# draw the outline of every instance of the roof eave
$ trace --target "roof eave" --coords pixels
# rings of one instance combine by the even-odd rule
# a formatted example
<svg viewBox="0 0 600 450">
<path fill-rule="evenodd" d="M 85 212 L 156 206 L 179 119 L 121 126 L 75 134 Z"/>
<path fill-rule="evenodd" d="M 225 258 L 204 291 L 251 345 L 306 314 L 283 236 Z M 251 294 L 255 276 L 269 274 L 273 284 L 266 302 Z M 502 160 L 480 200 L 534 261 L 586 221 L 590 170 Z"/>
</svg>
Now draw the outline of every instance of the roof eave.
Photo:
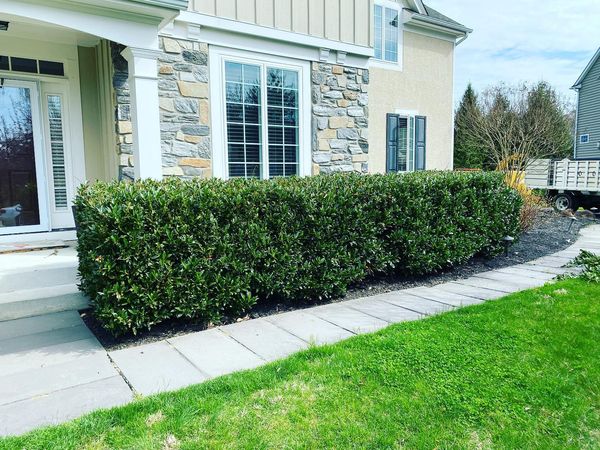
<svg viewBox="0 0 600 450">
<path fill-rule="evenodd" d="M 453 25 L 438 19 L 412 12 L 409 12 L 408 17 L 405 23 L 408 23 L 444 33 L 453 36 L 457 39 L 465 38 L 474 31 L 468 27 Z"/>
<path fill-rule="evenodd" d="M 587 65 L 582 73 L 575 83 L 571 88 L 571 89 L 578 90 L 581 88 L 583 81 L 589 72 L 596 63 L 600 57 L 600 48 L 599 48 L 594 55 L 591 60 Z"/>
</svg>

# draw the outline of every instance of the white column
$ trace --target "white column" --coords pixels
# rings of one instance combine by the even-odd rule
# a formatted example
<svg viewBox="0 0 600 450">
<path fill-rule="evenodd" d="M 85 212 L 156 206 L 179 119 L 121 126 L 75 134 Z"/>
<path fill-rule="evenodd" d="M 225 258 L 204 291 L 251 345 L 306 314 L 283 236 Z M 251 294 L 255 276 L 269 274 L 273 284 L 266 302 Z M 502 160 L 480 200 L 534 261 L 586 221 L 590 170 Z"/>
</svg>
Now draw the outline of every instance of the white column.
<svg viewBox="0 0 600 450">
<path fill-rule="evenodd" d="M 156 50 L 142 49 L 127 47 L 122 53 L 123 57 L 128 61 L 129 79 L 128 78 L 131 101 L 131 114 L 133 133 L 134 174 L 136 179 L 152 178 L 162 180 L 162 164 L 159 107 L 157 61 L 160 52 Z"/>
</svg>

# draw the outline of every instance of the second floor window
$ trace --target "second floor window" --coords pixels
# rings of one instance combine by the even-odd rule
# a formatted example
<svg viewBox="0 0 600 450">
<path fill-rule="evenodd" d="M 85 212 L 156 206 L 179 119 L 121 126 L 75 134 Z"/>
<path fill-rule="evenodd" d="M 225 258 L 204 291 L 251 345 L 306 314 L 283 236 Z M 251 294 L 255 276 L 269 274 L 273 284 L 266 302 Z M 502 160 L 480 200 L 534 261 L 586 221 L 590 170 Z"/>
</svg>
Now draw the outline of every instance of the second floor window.
<svg viewBox="0 0 600 450">
<path fill-rule="evenodd" d="M 400 9 L 387 7 L 376 3 L 374 14 L 374 23 L 375 27 L 374 31 L 375 45 L 374 43 L 375 58 L 380 60 L 394 63 L 398 63 L 399 59 L 399 31 Z"/>
</svg>

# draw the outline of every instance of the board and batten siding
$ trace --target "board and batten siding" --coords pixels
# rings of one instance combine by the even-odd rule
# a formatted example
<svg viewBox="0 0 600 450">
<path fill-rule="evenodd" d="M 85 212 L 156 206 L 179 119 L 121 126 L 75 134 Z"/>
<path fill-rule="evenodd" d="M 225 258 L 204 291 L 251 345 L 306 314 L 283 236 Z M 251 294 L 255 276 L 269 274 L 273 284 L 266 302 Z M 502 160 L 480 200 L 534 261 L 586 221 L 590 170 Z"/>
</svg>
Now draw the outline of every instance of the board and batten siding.
<svg viewBox="0 0 600 450">
<path fill-rule="evenodd" d="M 374 0 L 191 0 L 189 7 L 191 11 L 212 16 L 221 17 L 280 30 L 289 31 L 321 38 L 367 47 L 371 45 L 372 40 L 370 23 L 372 19 Z"/>
<path fill-rule="evenodd" d="M 580 85 L 577 122 L 577 134 L 575 159 L 600 159 L 600 148 L 598 148 L 600 141 L 600 57 Z M 589 134 L 589 142 L 584 144 L 580 143 L 580 135 Z"/>
</svg>

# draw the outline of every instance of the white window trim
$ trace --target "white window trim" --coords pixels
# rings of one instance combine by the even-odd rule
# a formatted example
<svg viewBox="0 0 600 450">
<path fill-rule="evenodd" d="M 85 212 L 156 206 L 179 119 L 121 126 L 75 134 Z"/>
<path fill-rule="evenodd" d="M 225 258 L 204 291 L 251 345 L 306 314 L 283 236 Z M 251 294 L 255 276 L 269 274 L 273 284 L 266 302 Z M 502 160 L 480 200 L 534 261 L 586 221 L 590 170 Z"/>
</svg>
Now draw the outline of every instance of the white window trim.
<svg viewBox="0 0 600 450">
<path fill-rule="evenodd" d="M 276 67 L 286 68 L 299 71 L 299 143 L 298 176 L 310 176 L 312 172 L 311 125 L 311 95 L 310 62 L 278 57 L 235 49 L 211 46 L 209 50 L 211 122 L 212 157 L 213 177 L 229 180 L 228 176 L 226 123 L 225 110 L 225 81 L 224 64 L 226 60 L 250 64 L 272 65 Z M 264 110 L 263 112 L 263 133 L 268 124 L 264 122 Z"/>
<path fill-rule="evenodd" d="M 398 171 L 398 173 L 407 173 L 416 171 L 416 123 L 417 116 L 423 116 L 417 110 L 408 110 L 396 109 L 393 114 L 397 115 L 403 118 L 407 119 L 407 146 L 406 150 L 407 154 L 407 170 L 403 171 Z M 412 134 L 410 123 L 412 118 L 413 123 Z"/>
<path fill-rule="evenodd" d="M 579 137 L 579 143 L 582 144 L 586 144 L 590 142 L 590 137 L 589 133 L 584 133 L 586 134 L 581 134 Z M 585 142 L 582 140 L 585 138 L 587 138 L 587 141 Z"/>
<path fill-rule="evenodd" d="M 370 61 L 371 66 L 399 71 L 403 71 L 403 51 L 404 47 L 403 45 L 404 25 L 403 8 L 402 4 L 388 0 L 376 0 L 374 4 L 373 9 L 377 6 L 380 6 L 384 8 L 393 9 L 398 12 L 398 48 L 397 50 L 398 58 L 397 62 L 386 61 L 385 59 L 379 59 L 373 56 Z M 382 34 L 382 52 L 385 53 L 385 25 Z"/>
</svg>

